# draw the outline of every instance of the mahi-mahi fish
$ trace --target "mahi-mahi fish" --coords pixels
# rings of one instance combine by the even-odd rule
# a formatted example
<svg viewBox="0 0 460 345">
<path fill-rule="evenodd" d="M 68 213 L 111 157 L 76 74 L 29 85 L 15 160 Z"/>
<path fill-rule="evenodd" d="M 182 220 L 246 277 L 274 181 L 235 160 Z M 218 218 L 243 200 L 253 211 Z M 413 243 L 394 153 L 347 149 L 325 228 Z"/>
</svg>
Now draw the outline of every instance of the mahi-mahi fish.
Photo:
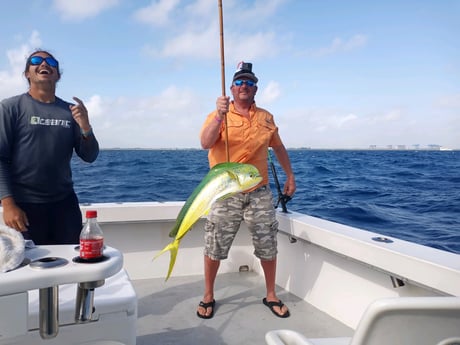
<svg viewBox="0 0 460 345">
<path fill-rule="evenodd" d="M 175 239 L 156 255 L 154 259 L 167 251 L 170 251 L 170 260 L 169 269 L 165 280 L 169 279 L 175 263 L 180 243 L 181 240 L 198 220 L 203 215 L 208 213 L 213 203 L 218 200 L 222 200 L 231 196 L 237 193 L 246 191 L 257 185 L 263 179 L 256 167 L 250 164 L 228 162 L 218 164 L 213 167 L 194 190 L 185 203 L 179 213 L 174 226 L 169 235 Z"/>
</svg>

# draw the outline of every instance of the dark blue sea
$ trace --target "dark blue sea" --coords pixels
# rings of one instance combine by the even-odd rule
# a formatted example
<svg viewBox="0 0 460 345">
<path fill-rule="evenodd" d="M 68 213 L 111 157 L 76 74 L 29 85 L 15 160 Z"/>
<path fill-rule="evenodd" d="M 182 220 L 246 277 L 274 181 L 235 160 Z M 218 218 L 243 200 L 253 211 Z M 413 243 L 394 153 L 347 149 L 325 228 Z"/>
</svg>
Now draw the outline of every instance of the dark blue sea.
<svg viewBox="0 0 460 345">
<path fill-rule="evenodd" d="M 460 151 L 366 151 L 294 149 L 289 152 L 297 184 L 297 192 L 287 205 L 288 209 L 397 238 L 460 254 Z M 102 150 L 96 162 L 87 164 L 74 157 L 72 162 L 75 187 L 81 203 L 152 201 L 181 201 L 186 199 L 208 171 L 207 150 Z M 282 186 L 285 179 L 283 171 L 274 158 L 275 167 Z M 277 192 L 271 175 L 273 192 L 276 198 Z"/>
</svg>

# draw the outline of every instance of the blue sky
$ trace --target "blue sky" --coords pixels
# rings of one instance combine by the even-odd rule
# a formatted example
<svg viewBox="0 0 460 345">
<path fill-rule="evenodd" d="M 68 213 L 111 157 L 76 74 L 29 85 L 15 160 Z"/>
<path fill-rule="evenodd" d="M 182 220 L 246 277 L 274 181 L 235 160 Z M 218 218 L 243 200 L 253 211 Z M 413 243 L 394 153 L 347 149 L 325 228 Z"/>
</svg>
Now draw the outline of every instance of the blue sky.
<svg viewBox="0 0 460 345">
<path fill-rule="evenodd" d="M 339 148 L 368 148 L 371 144 L 385 149 L 388 145 L 425 146 L 433 144 L 460 149 L 460 0 L 406 0 L 370 1 L 322 0 L 223 0 L 226 94 L 230 96 L 229 83 L 239 61 L 252 62 L 254 71 L 259 78 L 257 104 L 273 113 L 286 147 Z M 25 59 L 36 47 L 48 50 L 59 60 L 63 74 L 57 89 L 57 96 L 70 101 L 74 95 L 84 100 L 90 112 L 90 120 L 102 147 L 176 148 L 199 147 L 199 132 L 206 115 L 215 108 L 215 100 L 222 92 L 218 0 L 158 0 L 154 1 L 102 0 L 31 0 L 11 2 L 0 11 L 0 100 L 24 92 L 28 87 L 23 75 Z"/>
</svg>

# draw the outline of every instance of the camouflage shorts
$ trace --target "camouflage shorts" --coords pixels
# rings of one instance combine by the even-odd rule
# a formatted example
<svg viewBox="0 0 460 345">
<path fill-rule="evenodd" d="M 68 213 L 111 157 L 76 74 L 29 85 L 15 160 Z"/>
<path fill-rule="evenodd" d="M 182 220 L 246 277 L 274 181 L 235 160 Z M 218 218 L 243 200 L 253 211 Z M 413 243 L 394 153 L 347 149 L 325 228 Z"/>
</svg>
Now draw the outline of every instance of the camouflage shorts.
<svg viewBox="0 0 460 345">
<path fill-rule="evenodd" d="M 275 258 L 277 253 L 277 241 L 278 223 L 273 203 L 273 196 L 268 186 L 263 186 L 252 192 L 246 194 L 240 193 L 221 201 L 215 202 L 210 211 L 205 224 L 205 245 L 204 254 L 214 260 L 219 260 L 226 259 L 231 246 L 242 221 L 244 220 L 252 236 L 255 256 L 263 260 L 271 260 Z"/>
</svg>

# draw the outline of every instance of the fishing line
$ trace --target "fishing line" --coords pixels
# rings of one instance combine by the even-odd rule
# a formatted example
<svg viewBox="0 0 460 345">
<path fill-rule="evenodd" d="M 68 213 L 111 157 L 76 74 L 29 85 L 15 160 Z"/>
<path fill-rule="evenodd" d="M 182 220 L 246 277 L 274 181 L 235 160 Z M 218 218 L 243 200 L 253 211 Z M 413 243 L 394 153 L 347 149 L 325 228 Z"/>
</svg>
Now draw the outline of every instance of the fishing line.
<svg viewBox="0 0 460 345">
<path fill-rule="evenodd" d="M 221 80 L 222 92 L 222 96 L 226 96 L 225 87 L 225 71 L 224 48 L 224 32 L 223 17 L 223 13 L 222 0 L 218 0 L 219 15 L 220 31 L 220 47 L 221 69 Z M 225 114 L 225 141 L 227 161 L 228 163 L 230 160 L 229 156 L 228 135 L 227 114 Z"/>
<path fill-rule="evenodd" d="M 274 178 L 275 185 L 277 189 L 278 195 L 278 199 L 276 204 L 275 207 L 276 209 L 281 203 L 282 210 L 284 213 L 288 213 L 287 207 L 286 205 L 292 198 L 292 197 L 282 192 L 279 181 L 277 175 L 276 169 L 272 159 L 270 149 L 268 149 L 268 158 L 271 168 L 272 173 Z"/>
</svg>

